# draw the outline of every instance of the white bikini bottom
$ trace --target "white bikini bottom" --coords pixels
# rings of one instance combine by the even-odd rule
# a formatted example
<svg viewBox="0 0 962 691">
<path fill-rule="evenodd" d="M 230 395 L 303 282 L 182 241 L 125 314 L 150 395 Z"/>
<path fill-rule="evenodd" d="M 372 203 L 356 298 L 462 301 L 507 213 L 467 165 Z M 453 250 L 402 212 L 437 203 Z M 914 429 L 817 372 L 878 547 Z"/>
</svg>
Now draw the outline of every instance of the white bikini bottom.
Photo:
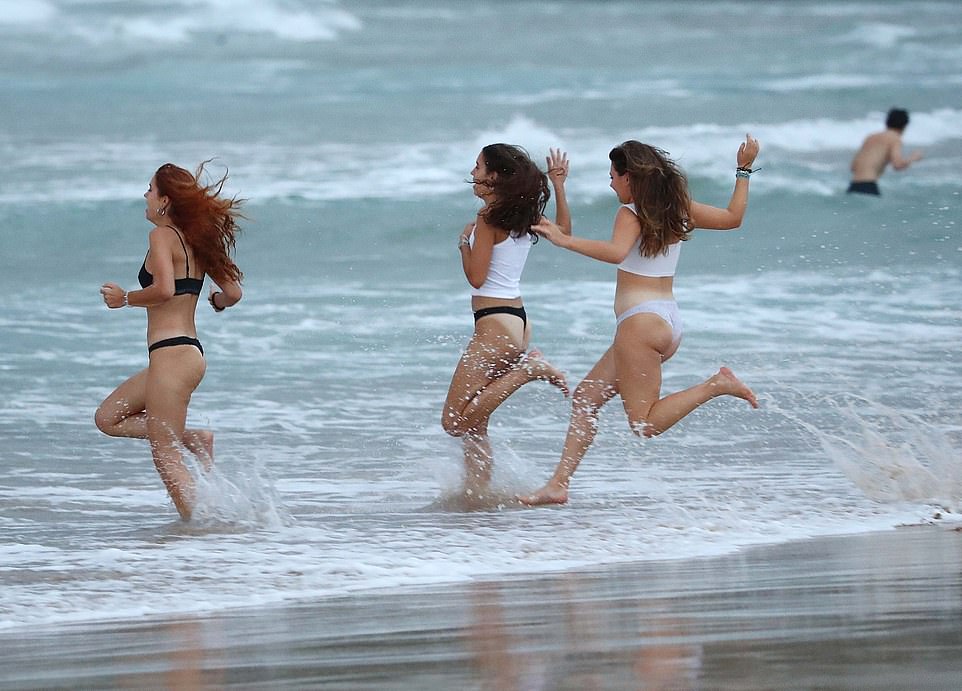
<svg viewBox="0 0 962 691">
<path fill-rule="evenodd" d="M 672 329 L 672 345 L 677 346 L 682 336 L 682 323 L 679 310 L 675 300 L 649 300 L 638 304 L 626 310 L 617 316 L 617 326 L 625 320 L 640 313 L 649 313 L 659 315 Z"/>
</svg>

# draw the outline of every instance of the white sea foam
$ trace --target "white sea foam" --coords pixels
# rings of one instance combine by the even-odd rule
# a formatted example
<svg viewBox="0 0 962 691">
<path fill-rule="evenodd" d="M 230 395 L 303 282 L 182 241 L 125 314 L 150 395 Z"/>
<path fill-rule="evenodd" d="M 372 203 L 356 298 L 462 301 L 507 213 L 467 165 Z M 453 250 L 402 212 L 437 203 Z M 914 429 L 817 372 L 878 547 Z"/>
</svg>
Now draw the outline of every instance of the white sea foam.
<svg viewBox="0 0 962 691">
<path fill-rule="evenodd" d="M 864 416 L 876 438 L 867 442 L 851 419 L 827 417 L 818 372 L 833 360 L 823 351 L 831 336 L 861 352 L 859 378 L 874 358 L 867 346 L 891 347 L 903 337 L 886 323 L 889 311 L 897 322 L 925 323 L 939 306 L 926 285 L 882 271 L 846 282 L 824 274 L 791 272 L 686 283 L 683 299 L 693 335 L 666 370 L 666 388 L 697 373 L 732 338 L 754 342 L 739 358 L 784 345 L 773 333 L 790 333 L 797 363 L 771 365 L 773 372 L 809 389 L 794 399 L 771 383 L 759 412 L 723 404 L 711 405 L 666 437 L 646 443 L 627 432 L 618 404 L 611 404 L 601 418 L 601 434 L 573 484 L 571 505 L 559 511 L 490 508 L 477 514 L 445 510 L 444 498 L 458 491 L 463 473 L 459 444 L 437 429 L 436 409 L 461 342 L 427 350 L 388 324 L 406 325 L 423 306 L 414 302 L 386 318 L 370 307 L 354 321 L 380 320 L 392 343 L 377 362 L 345 356 L 358 346 L 336 345 L 329 334 L 319 339 L 331 356 L 321 368 L 309 357 L 314 341 L 274 340 L 267 351 L 225 348 L 226 357 L 213 356 L 209 380 L 237 358 L 239 381 L 202 386 L 192 403 L 193 415 L 209 416 L 218 433 L 218 463 L 210 476 L 198 475 L 198 521 L 177 522 L 144 445 L 99 437 L 91 443 L 103 454 L 91 467 L 117 476 L 24 471 L 0 488 L 0 503 L 56 513 L 59 548 L 34 538 L 5 544 L 4 597 L 2 627 L 231 608 L 424 584 L 584 567 L 621 560 L 664 559 L 718 555 L 751 545 L 933 520 L 934 512 L 958 505 L 959 493 L 931 492 L 931 477 L 910 464 L 914 460 L 940 478 L 936 457 L 950 468 L 954 444 L 940 426 L 903 416 L 903 431 L 916 424 L 915 449 L 905 451 L 881 418 Z M 496 492 L 509 495 L 542 483 L 560 454 L 567 404 L 548 387 L 519 392 L 493 420 Z M 583 373 L 605 346 L 610 324 L 610 285 L 567 280 L 531 286 L 532 303 L 541 303 L 539 328 L 559 334 L 552 345 L 562 361 Z M 249 342 L 248 335 L 322 326 L 323 319 L 303 323 L 287 297 L 301 288 L 278 280 L 248 318 L 239 310 L 228 330 L 211 342 Z M 356 289 L 373 301 L 394 288 L 318 282 L 303 287 L 321 305 L 333 305 Z M 30 406 L 31 414 L 53 423 L 69 412 Z M 71 347 L 99 340 L 95 334 L 77 333 Z M 407 369 L 426 359 L 425 382 Z M 833 318 L 833 311 L 849 317 L 862 312 L 862 325 Z M 869 310 L 857 308 L 874 292 L 880 304 Z M 454 311 L 455 297 L 442 297 L 440 309 Z M 919 443 L 927 436 L 937 440 L 937 454 Z M 719 304 L 740 318 L 718 320 Z M 566 329 L 580 323 L 591 343 Z M 887 477 L 893 467 L 904 474 L 894 487 Z M 758 362 L 751 378 L 773 376 Z M 344 327 L 350 333 L 369 333 L 353 322 Z M 847 481 L 844 458 L 858 468 Z M 830 435 L 827 449 L 813 430 Z M 835 336 L 817 330 L 838 323 Z M 845 378 L 833 370 L 834 386 Z M 112 528 L 90 530 L 108 520 Z M 558 294 L 568 298 L 555 310 Z M 941 330 L 930 341 L 948 338 Z"/>
<path fill-rule="evenodd" d="M 866 22 L 858 26 L 846 34 L 838 38 L 837 41 L 864 44 L 877 48 L 890 49 L 906 39 L 916 36 L 918 32 L 915 28 L 903 25 L 880 22 Z"/>
<path fill-rule="evenodd" d="M 791 92 L 817 90 L 831 91 L 858 88 L 876 88 L 889 84 L 892 80 L 884 75 L 873 74 L 829 73 L 828 74 L 808 75 L 786 78 L 782 78 L 762 81 L 760 86 L 778 92 Z"/>
<path fill-rule="evenodd" d="M 0 26 L 15 25 L 61 38 L 66 34 L 93 47 L 134 47 L 163 44 L 185 44 L 200 35 L 215 34 L 266 34 L 282 41 L 301 42 L 334 40 L 344 32 L 359 30 L 362 24 L 355 14 L 344 9 L 332 1 L 299 5 L 271 0 L 193 0 L 175 7 L 162 9 L 151 3 L 125 2 L 121 11 L 108 5 L 106 13 L 84 3 L 54 2 L 39 0 L 19 0 L 4 4 L 0 10 Z"/>
<path fill-rule="evenodd" d="M 535 105 L 543 103 L 569 103 L 574 100 L 583 101 L 622 101 L 629 98 L 686 98 L 692 96 L 692 90 L 673 79 L 654 79 L 623 82 L 609 88 L 591 87 L 574 87 L 562 88 L 558 87 L 523 93 L 496 94 L 486 97 L 487 101 L 497 104 L 507 104 L 519 107 Z"/>
<path fill-rule="evenodd" d="M 53 3 L 47 0 L 19 0 L 15 2 L 5 2 L 0 5 L 0 31 L 5 27 L 26 28 L 30 25 L 41 25 L 53 19 L 57 11 Z"/>
<path fill-rule="evenodd" d="M 882 503 L 912 502 L 934 504 L 957 514 L 962 512 L 962 469 L 957 462 L 961 452 L 946 430 L 913 413 L 893 408 L 869 399 L 847 395 L 839 399 L 827 398 L 821 403 L 837 417 L 831 426 L 822 421 L 816 423 L 798 420 L 818 441 L 828 458 L 868 497 Z"/>
<path fill-rule="evenodd" d="M 758 195 L 787 190 L 825 195 L 836 194 L 846 171 L 838 165 L 838 179 L 815 177 L 795 157 L 831 154 L 845 158 L 863 137 L 883 126 L 883 111 L 852 120 L 814 119 L 778 123 L 698 124 L 644 127 L 600 137 L 596 132 L 558 132 L 520 113 L 505 122 L 471 134 L 470 140 L 388 143 L 373 148 L 368 141 L 354 145 L 335 142 L 292 146 L 252 142 L 189 142 L 162 148 L 152 143 L 95 140 L 23 147 L 0 138 L 0 150 L 11 166 L 24 172 L 0 188 L 0 204 L 52 202 L 72 203 L 138 199 L 144 191 L 149 172 L 168 159 L 192 169 L 199 160 L 214 155 L 231 170 L 231 187 L 256 203 L 272 199 L 343 200 L 366 198 L 375 192 L 383 198 L 412 199 L 462 194 L 477 151 L 486 144 L 498 141 L 520 144 L 541 164 L 550 146 L 566 149 L 573 164 L 569 188 L 575 194 L 591 198 L 610 194 L 604 183 L 608 169 L 607 153 L 613 144 L 631 138 L 652 143 L 668 151 L 690 175 L 728 181 L 737 145 L 749 131 L 761 141 L 765 182 L 752 191 Z M 913 113 L 906 146 L 935 146 L 956 139 L 962 128 L 962 108 Z M 947 171 L 939 168 L 940 182 L 948 184 Z"/>
</svg>

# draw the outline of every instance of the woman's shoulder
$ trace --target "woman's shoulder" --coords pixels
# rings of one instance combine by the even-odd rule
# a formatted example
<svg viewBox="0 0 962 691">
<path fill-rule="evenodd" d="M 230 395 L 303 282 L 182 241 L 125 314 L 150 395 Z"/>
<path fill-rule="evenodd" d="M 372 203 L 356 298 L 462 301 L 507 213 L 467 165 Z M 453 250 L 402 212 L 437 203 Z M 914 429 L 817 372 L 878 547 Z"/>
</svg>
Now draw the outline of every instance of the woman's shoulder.
<svg viewBox="0 0 962 691">
<path fill-rule="evenodd" d="M 163 225 L 157 225 L 149 231 L 148 236 L 151 242 L 162 242 L 172 237 L 173 230 L 169 226 Z"/>
<path fill-rule="evenodd" d="M 488 222 L 480 211 L 475 220 L 473 231 L 475 235 L 487 236 L 494 238 L 504 234 L 504 231 Z"/>
<path fill-rule="evenodd" d="M 168 247 L 173 248 L 178 245 L 179 236 L 176 230 L 173 226 L 165 225 L 159 225 L 151 229 L 148 235 L 150 245 L 157 247 Z"/>
</svg>

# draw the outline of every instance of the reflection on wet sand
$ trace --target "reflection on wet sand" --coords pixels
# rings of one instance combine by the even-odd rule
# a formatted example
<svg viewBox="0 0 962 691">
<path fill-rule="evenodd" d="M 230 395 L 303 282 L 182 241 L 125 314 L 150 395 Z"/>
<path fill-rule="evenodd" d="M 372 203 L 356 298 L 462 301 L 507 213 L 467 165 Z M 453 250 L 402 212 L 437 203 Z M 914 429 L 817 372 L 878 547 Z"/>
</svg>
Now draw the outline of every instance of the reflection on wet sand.
<svg viewBox="0 0 962 691">
<path fill-rule="evenodd" d="M 633 564 L 596 572 L 563 573 L 397 591 L 372 592 L 323 601 L 168 620 L 73 625 L 0 633 L 0 689 L 49 688 L 323 688 L 327 690 L 389 689 L 395 691 L 443 689 L 530 690 L 844 688 L 910 688 L 921 691 L 956 688 L 962 670 L 962 533 L 929 527 L 760 548 L 722 558 Z"/>
<path fill-rule="evenodd" d="M 553 612 L 549 623 L 525 622 L 509 613 L 527 611 L 506 607 L 503 583 L 480 583 L 471 588 L 472 620 L 468 635 L 468 646 L 483 689 L 498 691 L 509 689 L 550 689 L 569 688 L 591 691 L 615 688 L 668 689 L 693 688 L 697 681 L 701 663 L 701 644 L 685 643 L 686 633 L 683 621 L 670 618 L 670 603 L 656 600 L 648 603 L 650 612 L 629 603 L 620 607 L 618 597 L 601 607 L 592 599 L 579 596 L 580 578 L 569 574 L 552 581 L 544 606 Z"/>
</svg>

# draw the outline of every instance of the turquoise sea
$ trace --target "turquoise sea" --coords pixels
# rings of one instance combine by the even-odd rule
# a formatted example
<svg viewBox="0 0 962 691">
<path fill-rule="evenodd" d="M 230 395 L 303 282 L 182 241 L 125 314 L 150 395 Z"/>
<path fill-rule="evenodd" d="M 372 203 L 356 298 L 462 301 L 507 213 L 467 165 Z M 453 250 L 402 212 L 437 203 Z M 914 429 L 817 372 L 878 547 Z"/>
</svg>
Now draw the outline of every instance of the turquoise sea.
<svg viewBox="0 0 962 691">
<path fill-rule="evenodd" d="M 962 43 L 962 7 L 956 2 L 592 2 L 213 0 L 143 1 L 21 0 L 0 7 L 0 629 L 232 608 L 446 582 L 731 553 L 748 546 L 954 519 L 962 508 Z M 575 233 L 607 238 L 617 203 L 608 187 L 608 149 L 631 137 L 665 148 L 687 171 L 696 200 L 724 206 L 734 183 L 735 149 L 748 131 L 762 144 L 745 224 L 735 233 L 699 233 L 684 249 L 675 288 L 687 330 L 680 351 L 665 367 L 664 390 L 680 390 L 727 364 L 758 392 L 762 408 L 714 400 L 661 438 L 645 441 L 631 436 L 617 400 L 603 413 L 601 435 L 573 481 L 570 505 L 553 509 L 458 512 L 441 508 L 461 481 L 460 445 L 440 430 L 440 404 L 473 322 L 455 240 L 477 208 L 466 181 L 481 146 L 498 141 L 520 144 L 541 162 L 551 146 L 568 151 Z M 217 433 L 217 470 L 201 482 L 198 519 L 181 524 L 141 442 L 106 438 L 93 426 L 93 410 L 114 386 L 146 363 L 144 313 L 105 310 L 97 289 L 106 280 L 132 287 L 147 244 L 142 195 L 154 170 L 167 160 L 189 168 L 212 157 L 214 172 L 230 169 L 228 191 L 250 200 L 236 259 L 246 275 L 244 302 L 220 316 L 201 306 L 197 326 L 210 363 L 189 415 Z M 576 384 L 611 341 L 614 268 L 541 243 L 532 250 L 522 287 L 537 344 Z M 492 419 L 497 485 L 506 495 L 540 487 L 559 459 L 568 406 L 552 387 L 533 383 L 511 399 Z M 927 155 L 908 171 L 884 175 L 880 199 L 844 195 L 851 155 L 894 105 L 912 113 L 904 144 Z"/>
</svg>

